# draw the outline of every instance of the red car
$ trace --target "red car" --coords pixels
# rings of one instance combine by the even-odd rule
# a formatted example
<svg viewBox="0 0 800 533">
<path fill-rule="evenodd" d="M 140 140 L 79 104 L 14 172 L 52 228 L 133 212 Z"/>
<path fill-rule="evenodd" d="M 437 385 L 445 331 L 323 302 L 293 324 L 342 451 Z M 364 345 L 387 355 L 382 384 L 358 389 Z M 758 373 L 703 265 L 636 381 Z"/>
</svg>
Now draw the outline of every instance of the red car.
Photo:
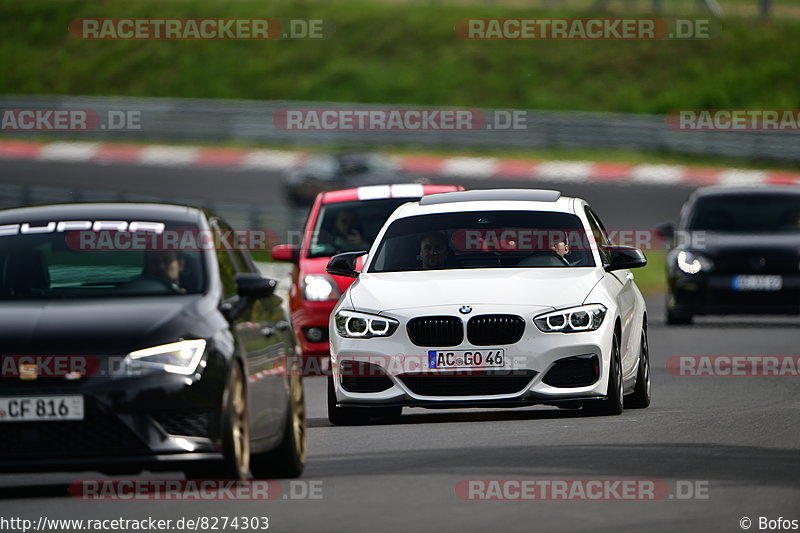
<svg viewBox="0 0 800 533">
<path fill-rule="evenodd" d="M 319 375 L 326 370 L 329 353 L 328 318 L 338 299 L 355 279 L 328 275 L 325 270 L 329 260 L 333 255 L 349 251 L 368 250 L 381 227 L 392 212 L 403 203 L 418 200 L 422 195 L 463 190 L 460 185 L 395 184 L 362 187 L 318 193 L 308 217 L 300 246 L 288 244 L 276 245 L 271 252 L 274 260 L 295 262 L 289 295 L 292 321 L 304 359 L 304 374 Z"/>
</svg>

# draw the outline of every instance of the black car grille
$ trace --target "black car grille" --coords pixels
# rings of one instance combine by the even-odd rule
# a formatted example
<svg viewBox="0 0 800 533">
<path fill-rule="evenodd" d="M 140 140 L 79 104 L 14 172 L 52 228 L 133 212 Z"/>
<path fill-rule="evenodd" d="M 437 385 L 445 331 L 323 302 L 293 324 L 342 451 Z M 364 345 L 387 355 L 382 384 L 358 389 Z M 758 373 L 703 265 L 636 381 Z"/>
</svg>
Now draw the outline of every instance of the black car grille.
<svg viewBox="0 0 800 533">
<path fill-rule="evenodd" d="M 476 396 L 510 394 L 522 391 L 537 373 L 530 371 L 489 371 L 467 375 L 463 371 L 458 373 L 450 372 L 445 372 L 434 374 L 422 374 L 410 373 L 402 374 L 398 377 L 413 393 L 423 396 Z"/>
<path fill-rule="evenodd" d="M 176 411 L 178 412 L 162 412 L 153 414 L 153 419 L 168 433 L 172 435 L 190 436 L 197 437 L 208 437 L 210 434 L 209 427 L 210 414 L 204 411 L 196 412 Z"/>
<path fill-rule="evenodd" d="M 49 458 L 117 455 L 121 453 L 137 454 L 148 453 L 148 447 L 114 416 L 87 417 L 84 421 L 10 422 L 0 424 L 0 450 L 3 456 L 12 456 L 17 457 L 45 455 Z"/>
<path fill-rule="evenodd" d="M 789 251 L 763 250 L 740 250 L 736 251 L 726 251 L 718 253 L 714 260 L 714 272 L 718 274 L 776 274 L 797 273 L 800 259 L 794 250 Z"/>
<path fill-rule="evenodd" d="M 446 347 L 459 345 L 463 340 L 463 322 L 459 317 L 449 316 L 428 316 L 411 319 L 407 325 L 407 331 L 410 339 L 416 346 L 439 347 Z"/>
<path fill-rule="evenodd" d="M 490 346 L 516 343 L 521 339 L 525 329 L 525 322 L 523 318 L 515 315 L 506 315 L 499 314 L 495 315 L 481 315 L 472 317 L 468 322 L 467 329 L 467 335 L 469 343 L 476 346 Z"/>
<path fill-rule="evenodd" d="M 542 381 L 546 384 L 555 387 L 577 387 L 593 385 L 599 378 L 599 358 L 595 355 L 582 355 L 562 359 L 556 362 L 554 366 L 547 372 Z"/>
</svg>

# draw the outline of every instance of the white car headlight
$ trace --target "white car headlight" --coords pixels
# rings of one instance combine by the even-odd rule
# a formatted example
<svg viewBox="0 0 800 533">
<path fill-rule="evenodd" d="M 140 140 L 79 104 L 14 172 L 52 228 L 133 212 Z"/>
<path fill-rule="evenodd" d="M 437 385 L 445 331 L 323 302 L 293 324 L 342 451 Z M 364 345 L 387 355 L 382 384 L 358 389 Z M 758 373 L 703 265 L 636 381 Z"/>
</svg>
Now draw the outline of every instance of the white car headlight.
<svg viewBox="0 0 800 533">
<path fill-rule="evenodd" d="M 677 255 L 676 259 L 678 268 L 683 272 L 689 274 L 695 274 L 701 271 L 711 271 L 713 268 L 713 263 L 709 258 L 697 253 L 689 251 L 680 251 Z"/>
<path fill-rule="evenodd" d="M 186 340 L 131 352 L 128 357 L 139 364 L 158 368 L 167 372 L 184 375 L 190 375 L 194 373 L 200 362 L 206 347 L 206 340 L 199 339 L 197 340 Z"/>
<path fill-rule="evenodd" d="M 399 325 L 398 321 L 390 318 L 364 313 L 343 310 L 336 313 L 335 320 L 337 331 L 341 337 L 352 338 L 388 337 L 393 334 Z"/>
<path fill-rule="evenodd" d="M 303 295 L 306 300 L 315 301 L 319 301 L 338 300 L 341 294 L 340 290 L 332 278 L 323 274 L 311 274 L 305 276 L 303 280 Z"/>
<path fill-rule="evenodd" d="M 591 331 L 596 330 L 602 323 L 606 313 L 607 309 L 603 304 L 591 304 L 581 306 L 563 309 L 535 316 L 533 320 L 539 330 L 546 333 L 553 332 L 565 333 Z"/>
</svg>

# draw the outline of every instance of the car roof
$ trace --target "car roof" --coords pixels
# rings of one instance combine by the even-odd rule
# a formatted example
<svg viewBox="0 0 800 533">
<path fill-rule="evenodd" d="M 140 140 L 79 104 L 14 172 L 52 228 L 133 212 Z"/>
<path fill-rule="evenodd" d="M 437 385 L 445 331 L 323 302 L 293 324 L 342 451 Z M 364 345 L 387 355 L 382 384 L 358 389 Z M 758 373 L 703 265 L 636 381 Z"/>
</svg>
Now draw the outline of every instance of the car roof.
<svg viewBox="0 0 800 533">
<path fill-rule="evenodd" d="M 460 190 L 461 186 L 455 185 L 425 184 L 413 183 L 396 183 L 398 184 L 374 185 L 330 191 L 319 193 L 322 197 L 321 203 L 325 204 L 365 200 L 389 198 L 403 198 L 416 199 L 426 195 Z"/>
<path fill-rule="evenodd" d="M 488 189 L 445 193 L 426 197 L 417 202 L 410 203 L 400 207 L 396 213 L 396 218 L 429 214 L 448 213 L 455 212 L 517 210 L 559 212 L 574 214 L 576 201 L 584 202 L 578 198 L 561 196 L 560 191 L 531 189 Z"/>
<path fill-rule="evenodd" d="M 486 190 L 473 190 L 439 194 L 435 196 L 426 197 L 420 200 L 420 205 L 433 205 L 445 203 L 453 203 L 473 201 L 525 201 L 548 202 L 556 202 L 562 194 L 558 191 L 553 190 L 531 189 L 490 189 Z"/>
<path fill-rule="evenodd" d="M 13 208 L 0 211 L 0 223 L 16 223 L 29 221 L 58 220 L 64 220 L 80 218 L 88 218 L 113 220 L 128 219 L 153 219 L 159 221 L 197 223 L 203 212 L 198 208 L 169 204 L 116 202 L 116 203 L 87 203 L 58 204 Z"/>
<path fill-rule="evenodd" d="M 718 185 L 699 188 L 694 191 L 693 196 L 698 197 L 732 195 L 772 194 L 778 193 L 781 194 L 800 195 L 800 187 L 789 185 L 777 185 L 735 186 Z"/>
</svg>

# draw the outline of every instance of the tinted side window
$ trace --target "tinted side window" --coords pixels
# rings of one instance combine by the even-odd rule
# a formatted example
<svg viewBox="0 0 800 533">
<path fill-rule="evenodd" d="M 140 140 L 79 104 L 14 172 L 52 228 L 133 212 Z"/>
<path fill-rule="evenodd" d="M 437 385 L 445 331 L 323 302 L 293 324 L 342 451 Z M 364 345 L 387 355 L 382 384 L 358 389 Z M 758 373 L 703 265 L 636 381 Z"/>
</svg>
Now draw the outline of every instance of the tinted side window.
<svg viewBox="0 0 800 533">
<path fill-rule="evenodd" d="M 228 250 L 237 272 L 246 273 L 258 273 L 258 270 L 253 260 L 251 253 L 246 247 L 245 240 L 237 240 L 233 235 L 233 231 L 229 225 L 224 221 L 220 219 L 215 219 L 216 228 L 230 237 L 225 240 L 231 245 Z"/>
<path fill-rule="evenodd" d="M 221 244 L 215 251 L 219 268 L 220 276 L 225 298 L 231 297 L 237 294 L 237 290 L 235 280 L 236 273 L 242 271 L 236 263 L 232 255 L 226 248 L 227 247 Z M 225 225 L 218 219 L 212 219 L 210 224 L 213 231 L 230 231 L 230 228 Z"/>
<path fill-rule="evenodd" d="M 605 264 L 609 263 L 609 258 L 604 248 L 610 244 L 605 229 L 588 206 L 586 206 L 585 211 L 592 233 L 598 245 L 598 248 L 602 262 Z"/>
</svg>

